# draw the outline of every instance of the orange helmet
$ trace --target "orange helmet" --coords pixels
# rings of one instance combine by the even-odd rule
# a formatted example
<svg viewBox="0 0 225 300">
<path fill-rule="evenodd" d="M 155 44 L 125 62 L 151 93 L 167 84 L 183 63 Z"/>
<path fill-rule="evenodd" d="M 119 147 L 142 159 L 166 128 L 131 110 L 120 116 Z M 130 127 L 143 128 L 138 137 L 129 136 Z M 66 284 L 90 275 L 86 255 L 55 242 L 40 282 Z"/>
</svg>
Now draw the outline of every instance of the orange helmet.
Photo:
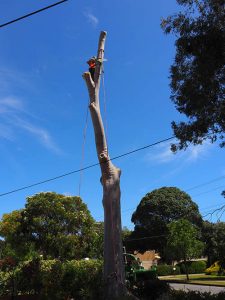
<svg viewBox="0 0 225 300">
<path fill-rule="evenodd" d="M 87 63 L 91 68 L 94 67 L 95 67 L 96 63 L 96 57 L 94 56 L 88 60 Z"/>
</svg>

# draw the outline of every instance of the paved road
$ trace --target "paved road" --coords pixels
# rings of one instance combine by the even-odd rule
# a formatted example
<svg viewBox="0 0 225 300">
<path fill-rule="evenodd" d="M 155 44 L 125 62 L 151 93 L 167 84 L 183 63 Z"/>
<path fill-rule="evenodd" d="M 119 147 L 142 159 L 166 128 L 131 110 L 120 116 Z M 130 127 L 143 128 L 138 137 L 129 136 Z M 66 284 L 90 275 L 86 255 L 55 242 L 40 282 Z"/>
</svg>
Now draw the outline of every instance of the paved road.
<svg viewBox="0 0 225 300">
<path fill-rule="evenodd" d="M 189 290 L 194 291 L 207 292 L 211 292 L 213 294 L 217 294 L 222 291 L 224 291 L 225 293 L 225 287 L 208 286 L 204 285 L 198 285 L 186 284 L 174 283 L 170 283 L 170 286 L 176 290 L 182 290 L 187 291 Z"/>
</svg>

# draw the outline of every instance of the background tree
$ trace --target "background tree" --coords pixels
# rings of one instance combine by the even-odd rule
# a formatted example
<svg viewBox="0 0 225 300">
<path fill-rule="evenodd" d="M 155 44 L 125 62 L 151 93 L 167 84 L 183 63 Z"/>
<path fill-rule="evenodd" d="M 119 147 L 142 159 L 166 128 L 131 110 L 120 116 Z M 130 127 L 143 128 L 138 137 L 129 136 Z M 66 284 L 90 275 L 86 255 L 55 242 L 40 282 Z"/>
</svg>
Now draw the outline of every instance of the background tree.
<svg viewBox="0 0 225 300">
<path fill-rule="evenodd" d="M 96 222 L 93 227 L 94 236 L 93 241 L 93 243 L 91 243 L 92 247 L 90 254 L 91 257 L 99 259 L 103 259 L 104 245 L 104 222 Z"/>
<path fill-rule="evenodd" d="M 225 222 L 209 223 L 211 222 L 204 222 L 203 228 L 202 231 L 202 239 L 205 244 L 204 254 L 208 257 L 208 266 L 212 265 L 215 261 L 220 261 L 221 264 L 224 269 L 225 267 L 225 251 L 224 253 L 225 245 Z"/>
<path fill-rule="evenodd" d="M 183 218 L 188 220 L 193 224 L 201 227 L 202 222 L 202 218 L 199 212 L 197 204 L 193 202 L 188 194 L 175 187 L 162 187 L 162 188 L 154 190 L 150 193 L 147 193 L 145 196 L 140 202 L 136 210 L 132 216 L 132 221 L 135 225 L 134 231 L 130 237 L 134 241 L 129 245 L 135 250 L 142 251 L 154 249 L 160 252 L 162 258 L 165 259 L 165 250 L 167 242 L 168 229 L 167 225 L 171 222 Z"/>
<path fill-rule="evenodd" d="M 3 215 L 0 225 L 0 235 L 4 238 L 6 243 L 21 257 L 33 256 L 42 254 L 44 258 L 77 259 L 88 256 L 92 248 L 93 237 L 94 233 L 93 229 L 94 221 L 89 212 L 86 205 L 82 202 L 81 198 L 77 197 L 66 196 L 52 192 L 40 193 L 28 198 L 24 209 Z"/>
<path fill-rule="evenodd" d="M 5 246 L 5 241 L 0 239 L 0 260 L 2 257 Z"/>
<path fill-rule="evenodd" d="M 180 143 L 171 146 L 173 151 L 187 147 L 189 143 L 200 144 L 207 139 L 213 142 L 220 138 L 222 148 L 225 144 L 224 138 L 225 128 L 225 11 L 224 0 L 177 0 L 177 3 L 186 7 L 185 12 L 180 12 L 163 20 L 161 25 L 165 33 L 173 33 L 176 37 L 176 53 L 175 60 L 170 69 L 171 87 L 172 93 L 171 98 L 179 112 L 184 114 L 189 120 L 178 123 L 172 122 L 172 127 L 175 135 Z"/>
<path fill-rule="evenodd" d="M 202 253 L 204 245 L 199 239 L 199 233 L 196 227 L 186 220 L 181 219 L 176 221 L 171 222 L 168 226 L 169 232 L 168 238 L 167 245 L 168 250 L 172 258 L 176 260 L 183 260 L 185 267 L 186 272 L 187 280 L 189 280 L 187 262 L 194 258 L 198 258 Z"/>
<path fill-rule="evenodd" d="M 209 221 L 205 221 L 203 222 L 202 231 L 202 236 L 201 240 L 203 241 L 205 245 L 204 250 L 204 255 L 207 256 L 207 263 L 208 267 L 211 266 L 214 262 L 218 260 L 217 251 L 217 241 L 214 223 L 208 222 Z"/>
</svg>

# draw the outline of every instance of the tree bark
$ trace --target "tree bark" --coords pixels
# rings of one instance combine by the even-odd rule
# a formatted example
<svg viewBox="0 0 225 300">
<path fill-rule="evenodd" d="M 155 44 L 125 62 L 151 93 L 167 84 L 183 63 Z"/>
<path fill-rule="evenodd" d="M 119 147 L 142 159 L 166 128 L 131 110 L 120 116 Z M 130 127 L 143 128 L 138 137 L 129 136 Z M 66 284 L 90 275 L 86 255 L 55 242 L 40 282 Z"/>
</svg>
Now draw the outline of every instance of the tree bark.
<svg viewBox="0 0 225 300">
<path fill-rule="evenodd" d="M 106 37 L 106 32 L 102 31 L 100 34 L 97 55 L 95 71 L 94 76 L 94 80 L 92 80 L 90 72 L 84 72 L 83 77 L 86 82 L 89 94 L 90 101 L 89 105 L 95 136 L 96 149 L 101 170 L 101 181 L 103 188 L 104 225 L 104 273 L 103 275 L 105 287 L 105 299 L 109 300 L 121 298 L 122 296 L 126 295 L 127 291 L 125 285 L 125 273 L 123 259 L 121 231 L 121 221 L 120 198 L 120 178 L 121 170 L 114 166 L 110 160 L 100 109 L 99 101 L 100 79 L 102 72 L 102 64 L 104 57 L 104 49 Z"/>
</svg>

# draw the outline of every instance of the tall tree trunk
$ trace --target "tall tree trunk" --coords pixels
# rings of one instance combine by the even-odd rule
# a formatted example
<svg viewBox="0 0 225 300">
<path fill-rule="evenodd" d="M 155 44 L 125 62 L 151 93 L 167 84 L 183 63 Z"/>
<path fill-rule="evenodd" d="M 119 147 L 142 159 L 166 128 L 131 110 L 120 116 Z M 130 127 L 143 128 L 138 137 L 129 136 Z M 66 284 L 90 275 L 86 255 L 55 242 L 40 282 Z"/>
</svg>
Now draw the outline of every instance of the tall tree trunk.
<svg viewBox="0 0 225 300">
<path fill-rule="evenodd" d="M 104 48 L 106 36 L 106 32 L 102 32 L 100 33 L 95 70 L 94 77 L 94 81 L 92 78 L 90 72 L 86 72 L 82 75 L 86 82 L 89 94 L 90 102 L 89 106 L 95 135 L 96 148 L 102 174 L 101 181 L 103 188 L 104 225 L 104 272 L 105 294 L 105 299 L 110 300 L 119 298 L 126 295 L 125 276 L 123 257 L 121 231 L 121 221 L 120 198 L 120 178 L 121 170 L 114 166 L 110 160 L 100 109 L 99 100 L 100 79 L 102 72 L 102 64 L 104 56 Z"/>
</svg>

